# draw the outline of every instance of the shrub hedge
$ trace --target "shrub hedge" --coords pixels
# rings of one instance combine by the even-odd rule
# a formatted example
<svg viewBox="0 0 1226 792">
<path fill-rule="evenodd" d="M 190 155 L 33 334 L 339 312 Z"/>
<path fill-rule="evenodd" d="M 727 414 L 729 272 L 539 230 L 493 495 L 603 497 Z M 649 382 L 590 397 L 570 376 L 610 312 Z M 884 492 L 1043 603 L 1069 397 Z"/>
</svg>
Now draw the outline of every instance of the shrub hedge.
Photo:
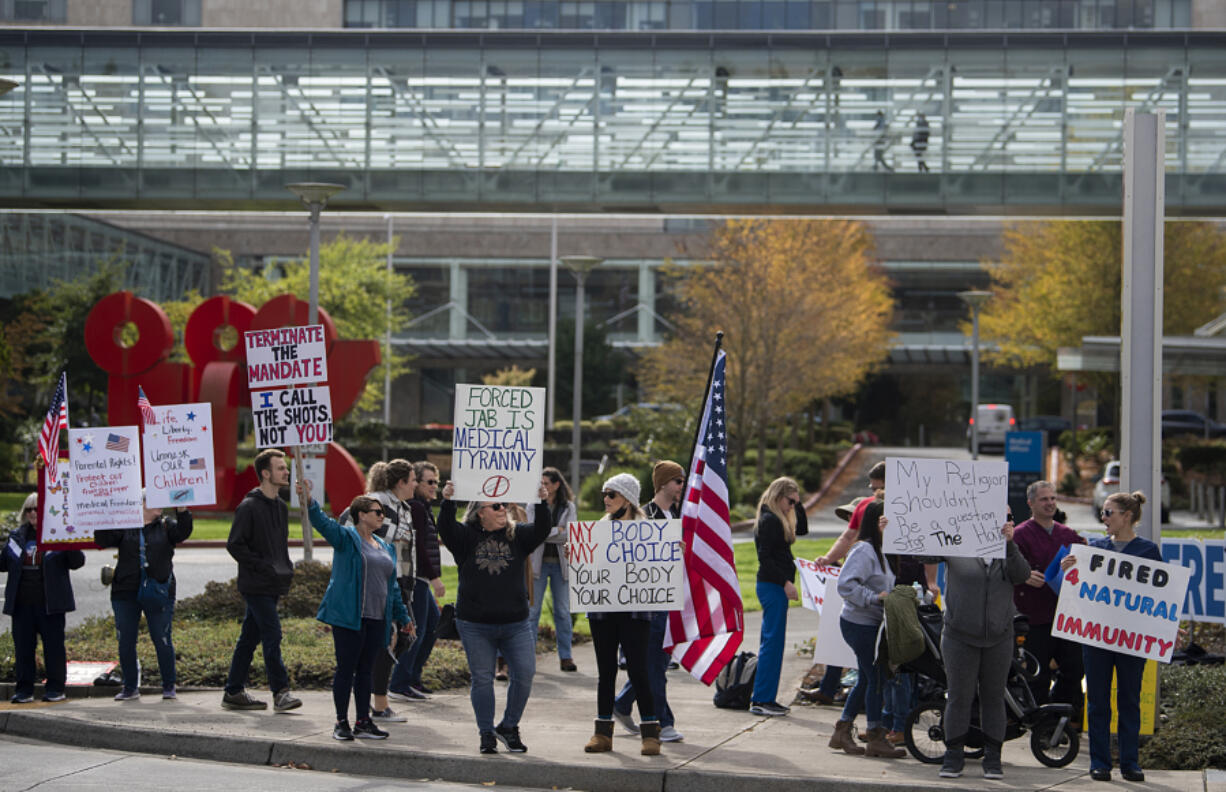
<svg viewBox="0 0 1226 792">
<path fill-rule="evenodd" d="M 1140 758 L 1142 766 L 1147 768 L 1179 770 L 1226 769 L 1226 734 L 1221 727 L 1226 721 L 1226 666 L 1172 666 L 1161 669 L 1161 704 L 1167 719 L 1156 733 L 1141 749 Z"/>
</svg>

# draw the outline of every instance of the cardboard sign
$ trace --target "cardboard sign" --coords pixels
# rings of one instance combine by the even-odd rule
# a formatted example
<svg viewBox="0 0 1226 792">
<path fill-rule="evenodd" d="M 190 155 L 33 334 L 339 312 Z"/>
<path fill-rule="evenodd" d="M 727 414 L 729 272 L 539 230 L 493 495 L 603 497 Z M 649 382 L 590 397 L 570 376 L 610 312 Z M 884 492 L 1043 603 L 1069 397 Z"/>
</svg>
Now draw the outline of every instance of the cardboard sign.
<svg viewBox="0 0 1226 792">
<path fill-rule="evenodd" d="M 144 524 L 141 495 L 140 430 L 135 426 L 120 426 L 68 429 L 70 482 L 70 512 L 76 531 L 91 535 L 95 530 L 138 528 Z"/>
<path fill-rule="evenodd" d="M 456 386 L 451 477 L 455 487 L 455 500 L 505 501 L 523 503 L 537 501 L 543 463 L 545 389 L 462 384 Z"/>
<path fill-rule="evenodd" d="M 1177 539 L 1164 537 L 1161 544 L 1163 559 L 1169 563 L 1182 565 L 1189 570 L 1189 585 L 1183 608 L 1183 617 L 1193 621 L 1226 624 L 1226 540 Z"/>
<path fill-rule="evenodd" d="M 815 562 L 802 559 L 793 559 L 799 574 L 801 602 L 802 607 L 822 614 L 825 601 L 826 583 L 832 577 L 837 579 L 840 571 L 840 567 L 819 565 Z"/>
<path fill-rule="evenodd" d="M 167 507 L 180 508 L 188 506 L 214 504 L 216 500 L 211 404 L 207 403 L 154 406 L 155 422 L 146 425 L 143 438 L 144 476 L 147 505 L 152 508 Z"/>
<path fill-rule="evenodd" d="M 330 389 L 326 386 L 276 390 L 251 390 L 252 414 L 255 424 L 256 448 L 292 447 L 332 442 L 333 437 L 332 410 L 330 396 Z"/>
<path fill-rule="evenodd" d="M 251 390 L 280 386 L 321 383 L 327 381 L 327 351 L 323 324 L 249 331 L 244 335 L 249 386 Z"/>
<path fill-rule="evenodd" d="M 1176 643 L 1182 605 L 1188 588 L 1189 572 L 1183 567 L 1084 545 L 1073 545 L 1069 554 L 1077 558 L 1077 564 L 1065 572 L 1051 634 L 1086 645 L 1168 663 Z"/>
<path fill-rule="evenodd" d="M 66 665 L 66 686 L 92 686 L 96 678 L 109 672 L 119 665 L 115 661 L 68 661 Z"/>
<path fill-rule="evenodd" d="M 843 667 L 856 667 L 857 663 L 854 652 L 843 638 L 840 622 L 843 600 L 837 589 L 838 578 L 841 571 L 840 567 L 824 566 L 802 559 L 795 559 L 794 562 L 799 572 L 802 606 L 818 613 L 820 617 L 818 633 L 815 644 L 814 662 Z"/>
<path fill-rule="evenodd" d="M 889 522 L 883 536 L 883 552 L 911 555 L 1005 558 L 1005 541 L 999 532 L 1007 516 L 1008 467 L 1004 462 L 890 457 L 886 461 L 886 477 L 884 513 Z"/>
<path fill-rule="evenodd" d="M 566 549 L 572 610 L 592 612 L 644 611 L 674 611 L 682 608 L 684 570 L 681 519 L 645 520 L 631 521 L 611 520 L 569 523 Z"/>
<path fill-rule="evenodd" d="M 325 456 L 308 455 L 304 452 L 302 459 L 305 478 L 311 482 L 312 488 L 311 497 L 321 504 L 326 503 L 325 486 Z M 291 477 L 290 485 L 291 493 L 290 507 L 299 508 L 299 501 L 297 485 L 298 473 L 296 461 L 291 460 L 289 465 Z"/>
<path fill-rule="evenodd" d="M 77 543 L 89 539 L 89 535 L 81 536 L 69 518 L 71 512 L 70 497 L 70 466 L 67 459 L 60 459 L 57 467 L 58 481 L 46 480 L 40 527 L 40 546 L 53 546 L 58 543 L 67 544 Z M 47 476 L 48 469 L 44 467 L 42 475 Z"/>
</svg>

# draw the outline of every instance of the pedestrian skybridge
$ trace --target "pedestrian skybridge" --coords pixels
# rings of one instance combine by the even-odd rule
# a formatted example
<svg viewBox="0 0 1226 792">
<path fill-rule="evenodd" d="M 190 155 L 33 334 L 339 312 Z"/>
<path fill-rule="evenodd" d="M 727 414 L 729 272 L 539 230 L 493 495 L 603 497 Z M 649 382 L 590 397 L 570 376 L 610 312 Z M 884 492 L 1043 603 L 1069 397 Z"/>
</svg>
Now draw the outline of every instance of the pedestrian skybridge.
<svg viewBox="0 0 1226 792">
<path fill-rule="evenodd" d="M 1226 214 L 1226 55 L 1222 31 L 882 33 L 407 31 L 77 30 L 0 28 L 0 75 L 19 84 L 0 100 L 0 204 L 11 207 L 261 209 L 293 202 L 285 183 L 323 180 L 347 185 L 331 206 L 363 210 L 744 212 L 1120 214 L 1124 109 L 1166 112 L 1167 213 L 1187 216 Z"/>
</svg>

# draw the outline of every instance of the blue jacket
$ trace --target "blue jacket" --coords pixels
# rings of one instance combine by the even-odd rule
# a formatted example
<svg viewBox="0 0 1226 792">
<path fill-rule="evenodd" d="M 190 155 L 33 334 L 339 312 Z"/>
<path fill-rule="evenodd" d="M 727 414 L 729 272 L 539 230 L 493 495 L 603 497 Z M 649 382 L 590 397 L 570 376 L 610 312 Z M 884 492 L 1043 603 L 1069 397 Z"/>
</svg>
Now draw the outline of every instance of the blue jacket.
<svg viewBox="0 0 1226 792">
<path fill-rule="evenodd" d="M 1137 535 L 1120 551 L 1124 554 L 1145 558 L 1156 561 L 1162 561 L 1162 555 L 1157 545 L 1153 542 Z M 1106 536 L 1089 541 L 1090 546 L 1111 551 L 1116 550 L 1110 537 Z"/>
<path fill-rule="evenodd" d="M 365 574 L 361 550 L 362 539 L 356 528 L 341 524 L 326 515 L 316 501 L 311 500 L 309 513 L 311 524 L 334 549 L 331 577 L 318 611 L 316 618 L 324 623 L 353 630 L 361 629 Z M 395 573 L 389 577 L 384 617 L 385 623 L 384 645 L 390 643 L 393 622 L 408 625 L 412 620 L 403 602 Z M 388 543 L 377 537 L 373 537 L 395 562 L 395 552 Z"/>
<path fill-rule="evenodd" d="M 69 570 L 81 568 L 85 563 L 85 556 L 80 550 L 54 551 L 45 552 L 42 559 L 42 569 L 44 580 L 45 611 L 49 615 L 66 613 L 75 610 L 75 601 L 69 575 Z M 34 538 L 34 526 L 26 524 L 14 530 L 0 555 L 0 571 L 8 571 L 3 614 L 13 614 L 18 598 L 22 573 L 21 549 L 28 540 Z"/>
</svg>

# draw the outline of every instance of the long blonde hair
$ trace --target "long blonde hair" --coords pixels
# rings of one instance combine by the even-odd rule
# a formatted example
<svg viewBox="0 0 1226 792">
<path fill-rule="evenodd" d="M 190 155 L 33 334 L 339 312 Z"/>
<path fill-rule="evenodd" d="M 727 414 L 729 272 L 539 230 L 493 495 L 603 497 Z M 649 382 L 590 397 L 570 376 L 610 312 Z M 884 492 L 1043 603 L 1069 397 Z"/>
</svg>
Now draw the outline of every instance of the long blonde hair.
<svg viewBox="0 0 1226 792">
<path fill-rule="evenodd" d="M 470 501 L 462 521 L 465 524 L 478 530 L 482 530 L 479 514 L 483 504 L 494 502 Z M 518 524 L 514 518 L 511 508 L 512 504 L 503 502 L 503 507 L 507 515 L 505 530 L 508 539 L 514 539 Z"/>
<path fill-rule="evenodd" d="M 764 507 L 777 517 L 782 522 L 785 540 L 789 544 L 794 543 L 796 536 L 796 517 L 794 509 L 789 509 L 786 514 L 781 512 L 778 506 L 779 499 L 788 495 L 794 495 L 799 496 L 800 490 L 799 486 L 795 480 L 789 477 L 780 477 L 771 482 L 760 498 L 758 505 L 758 514 L 760 515 Z M 758 529 L 755 524 L 755 534 Z"/>
</svg>

